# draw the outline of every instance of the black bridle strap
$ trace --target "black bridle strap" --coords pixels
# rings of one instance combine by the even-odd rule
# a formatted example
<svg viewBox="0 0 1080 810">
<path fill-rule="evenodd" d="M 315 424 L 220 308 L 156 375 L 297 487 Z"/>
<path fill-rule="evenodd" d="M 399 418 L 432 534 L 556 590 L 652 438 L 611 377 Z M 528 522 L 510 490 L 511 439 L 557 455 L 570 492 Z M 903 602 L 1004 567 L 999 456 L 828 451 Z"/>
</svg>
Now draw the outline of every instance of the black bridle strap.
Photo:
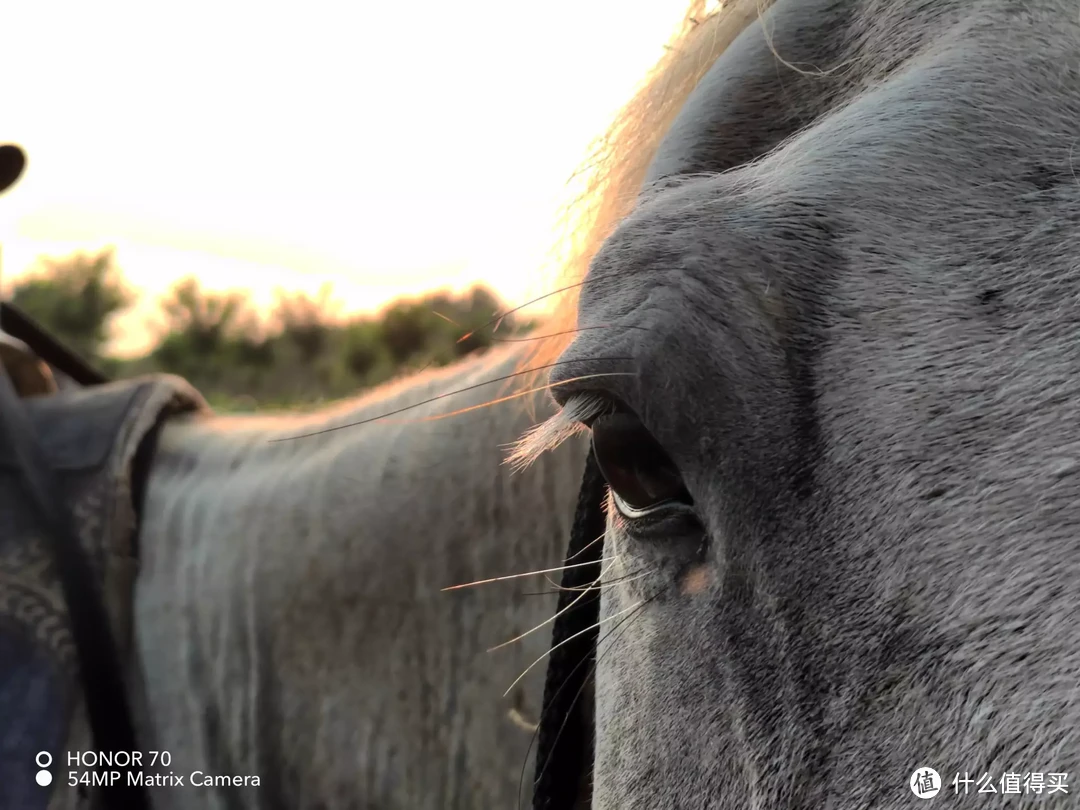
<svg viewBox="0 0 1080 810">
<path fill-rule="evenodd" d="M 38 357 L 59 370 L 81 385 L 88 386 L 107 382 L 108 378 L 54 337 L 42 326 L 17 306 L 8 302 L 0 301 L 0 325 L 6 333 L 24 342 Z"/>
<path fill-rule="evenodd" d="M 605 482 L 591 448 L 587 459 L 566 556 L 567 567 L 563 571 L 558 602 L 558 616 L 553 625 L 552 648 L 547 669 L 542 713 L 539 724 L 533 795 L 533 810 L 567 810 L 576 806 L 581 797 L 578 793 L 590 778 L 594 742 L 590 719 L 592 712 L 584 687 L 592 674 L 596 656 L 600 603 L 599 588 L 582 593 L 583 588 L 599 585 L 606 521 L 602 506 Z M 580 596 L 580 601 L 569 607 Z"/>
<path fill-rule="evenodd" d="M 69 510 L 57 508 L 61 490 L 37 438 L 30 419 L 7 374 L 0 364 L 0 441 L 12 449 L 21 473 L 21 485 L 37 513 L 45 534 L 50 539 L 69 619 L 93 742 L 96 750 L 106 752 L 133 752 L 137 750 L 132 715 L 126 693 L 121 661 L 113 636 L 103 597 L 97 585 L 93 570 L 76 533 Z M 148 795 L 142 785 L 130 785 L 124 779 L 102 789 L 102 797 L 110 810 L 146 810 L 150 807 Z"/>
</svg>

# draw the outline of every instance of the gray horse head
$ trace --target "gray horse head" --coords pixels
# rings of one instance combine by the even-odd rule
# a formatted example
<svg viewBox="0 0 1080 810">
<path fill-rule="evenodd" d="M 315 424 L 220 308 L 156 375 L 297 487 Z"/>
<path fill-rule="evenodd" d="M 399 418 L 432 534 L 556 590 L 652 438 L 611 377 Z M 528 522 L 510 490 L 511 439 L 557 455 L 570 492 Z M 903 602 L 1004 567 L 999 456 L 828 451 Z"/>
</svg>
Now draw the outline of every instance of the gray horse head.
<svg viewBox="0 0 1080 810">
<path fill-rule="evenodd" d="M 1073 147 L 1080 135 L 1080 15 L 1073 1 L 781 0 L 733 40 L 693 91 L 656 154 L 639 201 L 595 257 L 580 292 L 577 334 L 552 382 L 617 371 L 555 388 L 560 405 L 587 423 L 610 489 L 606 573 L 597 670 L 594 808 L 846 808 L 910 806 L 909 776 L 920 766 L 935 768 L 946 783 L 989 775 L 999 793 L 1005 775 L 1074 771 L 1080 751 L 1080 555 L 1080 314 L 1080 185 L 1072 169 Z"/>
</svg>

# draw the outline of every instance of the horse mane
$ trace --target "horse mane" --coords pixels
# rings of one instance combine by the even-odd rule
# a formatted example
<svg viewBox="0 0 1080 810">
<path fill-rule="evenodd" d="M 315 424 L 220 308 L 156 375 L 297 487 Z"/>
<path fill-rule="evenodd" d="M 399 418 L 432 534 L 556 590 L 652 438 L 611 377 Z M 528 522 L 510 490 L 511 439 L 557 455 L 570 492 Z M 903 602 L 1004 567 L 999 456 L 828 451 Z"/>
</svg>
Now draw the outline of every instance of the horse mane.
<svg viewBox="0 0 1080 810">
<path fill-rule="evenodd" d="M 568 333 L 537 342 L 523 357 L 522 369 L 547 365 L 556 360 L 570 342 L 577 315 L 578 287 L 599 248 L 618 224 L 633 208 L 647 171 L 663 138 L 691 92 L 725 48 L 775 0 L 728 0 L 712 11 L 716 0 L 693 0 L 664 52 L 604 134 L 594 142 L 577 174 L 583 181 L 583 192 L 561 213 L 559 247 L 562 268 L 558 288 L 569 286 L 559 306 L 541 329 L 543 334 Z"/>
</svg>

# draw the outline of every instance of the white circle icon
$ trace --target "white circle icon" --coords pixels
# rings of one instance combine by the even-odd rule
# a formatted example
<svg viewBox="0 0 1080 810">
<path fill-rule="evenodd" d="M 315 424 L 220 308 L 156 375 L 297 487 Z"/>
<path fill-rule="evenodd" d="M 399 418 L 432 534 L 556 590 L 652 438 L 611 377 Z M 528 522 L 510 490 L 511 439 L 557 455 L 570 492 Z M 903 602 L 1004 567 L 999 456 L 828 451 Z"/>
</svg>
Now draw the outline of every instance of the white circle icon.
<svg viewBox="0 0 1080 810">
<path fill-rule="evenodd" d="M 41 770 L 37 772 L 35 779 L 38 785 L 44 787 L 50 785 L 52 781 L 52 774 L 46 770 Z"/>
<path fill-rule="evenodd" d="M 53 759 L 51 754 L 46 751 L 40 751 L 35 757 L 35 762 L 39 768 L 45 769 L 51 766 Z"/>
<path fill-rule="evenodd" d="M 940 776 L 936 770 L 922 765 L 912 773 L 909 779 L 909 786 L 912 792 L 920 798 L 925 799 L 933 798 L 940 792 L 942 785 Z"/>
</svg>

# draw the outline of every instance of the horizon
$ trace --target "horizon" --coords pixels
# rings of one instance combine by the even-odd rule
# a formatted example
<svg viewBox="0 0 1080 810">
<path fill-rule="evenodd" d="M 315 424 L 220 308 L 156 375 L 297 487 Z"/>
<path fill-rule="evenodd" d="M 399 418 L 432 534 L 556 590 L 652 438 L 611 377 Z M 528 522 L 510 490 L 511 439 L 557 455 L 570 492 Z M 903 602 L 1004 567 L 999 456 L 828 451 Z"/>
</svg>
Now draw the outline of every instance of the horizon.
<svg viewBox="0 0 1080 810">
<path fill-rule="evenodd" d="M 612 0 L 593 0 L 585 8 L 560 0 L 538 14 L 484 0 L 449 6 L 428 2 L 405 21 L 389 6 L 344 12 L 332 3 L 306 5 L 302 16 L 245 2 L 188 5 L 178 17 L 125 0 L 90 7 L 68 1 L 19 5 L 9 30 L 19 31 L 0 56 L 0 73 L 20 78 L 5 95 L 8 126 L 0 130 L 0 141 L 20 143 L 29 158 L 25 174 L 0 203 L 3 291 L 43 259 L 114 246 L 117 264 L 140 298 L 131 311 L 117 318 L 111 352 L 137 355 L 153 338 L 147 323 L 162 292 L 192 274 L 207 291 L 243 290 L 260 311 L 272 304 L 277 290 L 316 296 L 325 283 L 343 314 L 374 313 L 395 299 L 484 284 L 513 307 L 555 288 L 558 216 L 574 193 L 567 181 L 658 57 L 686 7 L 671 0 L 628 15 Z M 533 306 L 525 314 L 538 315 L 551 307 Z M 510 36 L 490 35 L 493 23 Z"/>
</svg>

